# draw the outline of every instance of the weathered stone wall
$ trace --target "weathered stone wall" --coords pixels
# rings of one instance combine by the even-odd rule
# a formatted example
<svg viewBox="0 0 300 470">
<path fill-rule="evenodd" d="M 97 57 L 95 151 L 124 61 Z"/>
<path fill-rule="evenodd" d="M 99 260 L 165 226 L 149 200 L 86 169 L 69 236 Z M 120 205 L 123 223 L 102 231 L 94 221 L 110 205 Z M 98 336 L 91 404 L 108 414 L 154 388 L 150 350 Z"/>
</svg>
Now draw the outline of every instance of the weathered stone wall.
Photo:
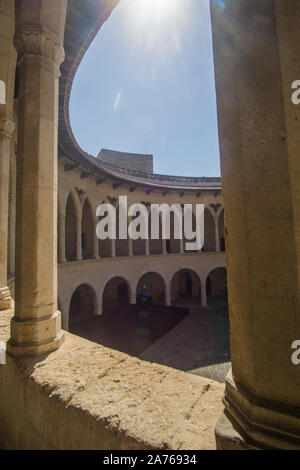
<svg viewBox="0 0 300 470">
<path fill-rule="evenodd" d="M 128 449 L 215 449 L 215 442 L 213 432 L 215 422 L 222 406 L 221 399 L 224 388 L 221 384 L 176 370 L 142 361 L 66 333 L 65 342 L 58 351 L 38 359 L 17 360 L 7 356 L 7 364 L 0 367 L 0 449 L 102 449 L 107 450 Z M 0 340 L 7 340 L 9 333 L 10 312 L 4 312 L 0 318 Z"/>
</svg>

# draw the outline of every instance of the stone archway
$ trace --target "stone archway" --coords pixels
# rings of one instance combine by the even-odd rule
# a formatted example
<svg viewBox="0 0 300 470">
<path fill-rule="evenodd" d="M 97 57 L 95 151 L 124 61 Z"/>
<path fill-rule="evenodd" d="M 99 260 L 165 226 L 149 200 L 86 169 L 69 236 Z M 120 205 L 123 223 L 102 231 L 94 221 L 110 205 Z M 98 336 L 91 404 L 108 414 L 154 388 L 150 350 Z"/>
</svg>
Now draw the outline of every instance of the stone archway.
<svg viewBox="0 0 300 470">
<path fill-rule="evenodd" d="M 65 255 L 67 261 L 72 261 L 76 260 L 76 234 L 77 220 L 76 207 L 72 193 L 70 193 L 67 202 L 66 206 L 65 227 Z"/>
<path fill-rule="evenodd" d="M 88 199 L 85 200 L 82 211 L 81 235 L 82 251 L 82 259 L 93 259 L 94 249 L 95 227 L 91 205 Z"/>
<path fill-rule="evenodd" d="M 218 219 L 219 229 L 218 231 L 219 235 L 219 241 L 220 251 L 225 251 L 225 239 L 224 220 L 224 208 L 219 215 Z"/>
<path fill-rule="evenodd" d="M 72 295 L 69 307 L 69 328 L 71 332 L 73 326 L 82 321 L 94 316 L 96 312 L 96 296 L 94 291 L 92 287 L 87 284 L 82 284 L 76 288 Z"/>
<path fill-rule="evenodd" d="M 216 245 L 215 226 L 215 222 L 213 217 L 210 211 L 206 208 L 205 207 L 204 216 L 204 242 L 203 251 L 208 252 L 212 252 L 216 251 Z"/>
<path fill-rule="evenodd" d="M 215 303 L 223 302 L 227 302 L 227 269 L 223 267 L 219 267 L 212 270 L 208 275 L 206 281 L 206 288 L 207 300 L 208 304 Z"/>
<path fill-rule="evenodd" d="M 107 282 L 103 291 L 102 300 L 102 305 L 103 313 L 110 310 L 120 307 L 124 308 L 128 307 L 130 298 L 130 288 L 127 281 L 122 277 L 116 276 Z"/>
<path fill-rule="evenodd" d="M 171 299 L 173 303 L 181 299 L 194 298 L 194 299 L 198 298 L 201 303 L 201 282 L 199 277 L 193 270 L 187 269 L 181 269 L 175 273 L 171 281 Z"/>
<path fill-rule="evenodd" d="M 164 280 L 160 274 L 154 272 L 150 272 L 143 275 L 139 280 L 137 286 L 136 294 L 137 298 L 137 303 L 147 303 L 155 305 L 165 305 L 165 290 L 166 288 Z"/>
</svg>

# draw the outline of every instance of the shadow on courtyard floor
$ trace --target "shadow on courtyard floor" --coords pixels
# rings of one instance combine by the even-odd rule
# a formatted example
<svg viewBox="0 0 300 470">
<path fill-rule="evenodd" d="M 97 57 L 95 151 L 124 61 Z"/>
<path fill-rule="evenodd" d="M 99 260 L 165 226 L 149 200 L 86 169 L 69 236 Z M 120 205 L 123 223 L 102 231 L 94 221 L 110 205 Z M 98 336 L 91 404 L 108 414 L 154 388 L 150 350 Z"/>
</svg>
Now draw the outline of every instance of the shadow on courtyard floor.
<svg viewBox="0 0 300 470">
<path fill-rule="evenodd" d="M 127 305 L 122 308 L 118 308 L 106 311 L 102 316 L 89 318 L 77 323 L 70 327 L 70 332 L 107 347 L 121 351 L 131 355 L 138 356 L 156 341 L 171 330 L 189 314 L 188 308 L 142 305 Z"/>
<path fill-rule="evenodd" d="M 206 309 L 190 301 L 183 301 L 176 304 L 190 308 L 190 314 L 186 317 L 165 335 L 158 340 L 139 356 L 141 359 L 161 364 L 212 379 L 223 383 L 230 367 L 230 334 L 228 308 L 226 302 L 221 300 L 210 304 Z"/>
<path fill-rule="evenodd" d="M 136 305 L 107 311 L 100 317 L 93 317 L 76 324 L 69 330 L 73 333 L 107 347 L 121 351 L 148 361 L 157 363 L 219 381 L 224 382 L 230 367 L 230 339 L 228 309 L 225 299 L 221 299 L 211 302 L 207 308 L 202 308 L 199 304 L 191 299 L 178 301 L 174 307 Z"/>
</svg>

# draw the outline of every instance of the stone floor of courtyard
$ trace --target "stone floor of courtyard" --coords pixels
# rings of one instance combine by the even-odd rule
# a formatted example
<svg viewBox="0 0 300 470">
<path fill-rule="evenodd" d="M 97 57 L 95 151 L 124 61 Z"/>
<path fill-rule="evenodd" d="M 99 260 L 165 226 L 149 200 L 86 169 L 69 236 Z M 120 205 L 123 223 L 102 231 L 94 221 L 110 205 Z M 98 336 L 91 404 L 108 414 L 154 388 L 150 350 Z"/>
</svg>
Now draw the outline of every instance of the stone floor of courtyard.
<svg viewBox="0 0 300 470">
<path fill-rule="evenodd" d="M 83 320 L 70 326 L 70 332 L 84 338 L 102 345 L 134 356 L 138 356 L 160 338 L 171 330 L 189 314 L 188 308 L 158 306 L 154 306 L 146 304 L 139 304 L 135 305 L 126 305 L 105 311 L 101 316 L 93 316 Z"/>
<path fill-rule="evenodd" d="M 210 303 L 208 307 L 203 308 L 196 302 L 191 299 L 178 301 L 176 305 L 188 308 L 190 313 L 166 334 L 156 341 L 139 356 L 141 359 L 161 364 L 205 377 L 224 383 L 231 365 L 230 360 L 230 334 L 228 308 L 227 304 L 224 299 L 218 299 Z"/>
<path fill-rule="evenodd" d="M 37 359 L 14 359 L 9 357 L 6 365 L 0 366 L 0 446 L 17 448 L 56 449 L 215 449 L 214 427 L 222 407 L 222 398 L 224 386 L 214 381 L 157 364 L 151 363 L 105 347 L 66 332 L 64 343 L 58 351 Z M 9 322 L 12 312 L 0 312 L 0 340 L 7 341 L 9 334 Z"/>
<path fill-rule="evenodd" d="M 223 383 L 230 368 L 230 341 L 228 307 L 225 299 L 211 299 L 208 307 L 202 308 L 198 299 L 179 299 L 173 307 L 139 305 L 113 309 L 106 312 L 100 317 L 92 317 L 75 324 L 72 328 L 71 332 L 84 338 L 102 345 L 140 358 L 152 362 L 157 363 L 212 379 Z"/>
</svg>

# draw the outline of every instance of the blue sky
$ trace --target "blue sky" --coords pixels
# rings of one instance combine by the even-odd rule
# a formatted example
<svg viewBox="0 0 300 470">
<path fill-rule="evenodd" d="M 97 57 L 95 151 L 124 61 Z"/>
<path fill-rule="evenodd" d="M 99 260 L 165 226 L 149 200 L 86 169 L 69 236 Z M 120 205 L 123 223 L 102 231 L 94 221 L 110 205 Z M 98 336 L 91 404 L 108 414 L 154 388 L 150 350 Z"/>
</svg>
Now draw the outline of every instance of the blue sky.
<svg viewBox="0 0 300 470">
<path fill-rule="evenodd" d="M 211 30 L 209 8 L 209 0 L 121 0 L 107 22 L 103 26 L 84 57 L 75 78 L 72 91 L 70 112 L 73 131 L 79 143 L 84 150 L 96 156 L 102 148 L 138 153 L 149 153 L 154 155 L 154 172 L 159 173 L 186 176 L 220 176 L 219 155 Z"/>
</svg>

